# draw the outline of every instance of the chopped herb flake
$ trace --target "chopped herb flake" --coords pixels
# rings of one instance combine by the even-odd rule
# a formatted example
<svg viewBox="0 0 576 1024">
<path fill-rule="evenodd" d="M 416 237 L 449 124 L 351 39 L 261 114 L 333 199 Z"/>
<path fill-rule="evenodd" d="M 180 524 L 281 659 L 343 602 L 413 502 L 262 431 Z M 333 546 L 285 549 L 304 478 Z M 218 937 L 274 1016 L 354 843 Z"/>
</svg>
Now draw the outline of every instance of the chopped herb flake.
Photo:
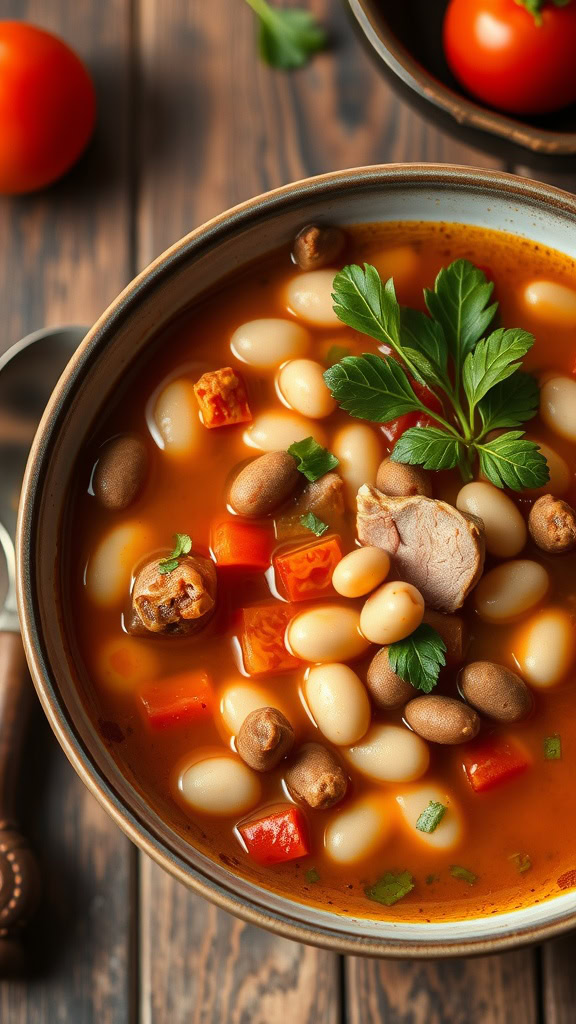
<svg viewBox="0 0 576 1024">
<path fill-rule="evenodd" d="M 310 884 L 315 884 L 320 880 L 320 876 L 316 868 L 311 868 L 306 871 L 305 875 L 306 881 Z"/>
<path fill-rule="evenodd" d="M 439 633 L 430 625 L 423 623 L 410 635 L 404 639 L 391 644 L 388 649 L 388 657 L 391 668 L 400 677 L 425 693 L 431 692 L 436 685 L 441 667 L 445 665 L 445 658 L 446 646 Z"/>
<path fill-rule="evenodd" d="M 562 758 L 562 746 L 560 734 L 555 734 L 545 738 L 543 743 L 544 753 L 545 760 L 558 760 Z"/>
<path fill-rule="evenodd" d="M 174 548 L 168 558 L 159 562 L 158 570 L 160 574 L 168 574 L 175 570 L 178 566 L 180 557 L 186 555 L 191 551 L 192 545 L 192 541 L 189 535 L 178 533 L 174 535 Z"/>
<path fill-rule="evenodd" d="M 318 537 L 320 537 L 329 529 L 329 525 L 320 519 L 313 512 L 308 512 L 300 518 L 300 524 L 312 532 Z"/>
<path fill-rule="evenodd" d="M 424 833 L 430 833 L 434 832 L 444 816 L 447 810 L 446 806 L 439 802 L 430 801 L 428 805 L 420 815 L 416 823 L 416 829 Z"/>
<path fill-rule="evenodd" d="M 450 872 L 453 878 L 466 882 L 470 886 L 474 885 L 477 880 L 478 876 L 469 870 L 459 865 L 451 865 Z"/>
<path fill-rule="evenodd" d="M 397 902 L 413 890 L 414 886 L 412 875 L 407 871 L 399 873 L 387 872 L 372 886 L 365 889 L 365 894 L 369 899 L 380 903 L 386 906 L 391 906 Z"/>
<path fill-rule="evenodd" d="M 303 440 L 294 443 L 288 448 L 288 452 L 298 462 L 297 469 L 312 483 L 338 466 L 339 460 L 330 452 L 319 444 L 311 436 Z"/>
<path fill-rule="evenodd" d="M 508 858 L 514 865 L 519 873 L 522 874 L 528 871 L 532 868 L 532 864 L 530 856 L 524 853 L 515 853 Z"/>
</svg>

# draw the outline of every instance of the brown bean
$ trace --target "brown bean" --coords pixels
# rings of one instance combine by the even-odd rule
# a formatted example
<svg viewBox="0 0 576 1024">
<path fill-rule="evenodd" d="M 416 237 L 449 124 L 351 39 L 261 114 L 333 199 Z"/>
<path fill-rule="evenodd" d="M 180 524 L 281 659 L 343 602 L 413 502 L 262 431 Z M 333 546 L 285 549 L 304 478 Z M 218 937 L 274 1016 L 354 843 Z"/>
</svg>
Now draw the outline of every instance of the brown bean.
<svg viewBox="0 0 576 1024">
<path fill-rule="evenodd" d="M 93 479 L 93 488 L 95 496 L 105 508 L 117 511 L 125 509 L 134 501 L 142 487 L 146 476 L 148 465 L 148 454 L 143 440 L 135 436 L 122 436 L 111 439 L 103 448 L 95 468 Z"/>
<path fill-rule="evenodd" d="M 493 719 L 504 722 L 518 722 L 529 714 L 533 705 L 532 695 L 528 687 L 519 675 L 504 666 L 487 661 L 477 661 L 466 665 L 461 674 L 459 682 L 461 692 L 465 700 L 480 712 Z"/>
<path fill-rule="evenodd" d="M 429 694 L 412 700 L 405 706 L 404 715 L 406 721 L 413 731 L 428 741 L 440 744 L 451 745 L 467 742 L 476 736 L 480 727 L 480 718 L 474 710 L 459 700 L 445 696 Z"/>
<path fill-rule="evenodd" d="M 286 501 L 303 479 L 297 468 L 296 460 L 286 452 L 276 451 L 267 453 L 255 459 L 242 469 L 233 482 L 229 494 L 229 503 L 238 514 L 252 518 L 256 518 L 269 514 Z"/>
<path fill-rule="evenodd" d="M 307 271 L 318 269 L 330 264 L 338 257 L 344 247 L 345 241 L 345 234 L 339 227 L 310 225 L 302 229 L 295 238 L 293 250 L 293 256 L 296 263 L 302 270 Z"/>
<path fill-rule="evenodd" d="M 304 802 L 313 809 L 325 809 L 333 806 L 344 798 L 349 781 L 343 769 L 332 752 L 319 744 L 311 742 L 300 747 L 285 772 L 285 782 L 289 791 L 294 798 Z"/>
<path fill-rule="evenodd" d="M 563 553 L 572 550 L 576 545 L 576 512 L 568 503 L 549 494 L 545 494 L 536 501 L 530 512 L 528 523 L 530 535 L 539 548 L 549 553 Z"/>
<path fill-rule="evenodd" d="M 395 673 L 390 666 L 388 658 L 388 645 L 380 649 L 372 659 L 367 672 L 366 684 L 375 707 L 379 710 L 388 710 L 403 706 L 414 694 L 414 687 Z"/>
<path fill-rule="evenodd" d="M 395 462 L 388 457 L 379 464 L 376 480 L 376 488 L 388 496 L 410 496 L 417 495 L 432 497 L 432 479 L 430 473 L 420 467 L 407 465 Z"/>
<path fill-rule="evenodd" d="M 245 719 L 236 738 L 236 749 L 243 761 L 256 771 L 265 772 L 273 769 L 291 750 L 294 740 L 294 731 L 289 721 L 280 711 L 272 707 L 264 707 L 253 711 Z"/>
<path fill-rule="evenodd" d="M 429 625 L 438 632 L 446 645 L 446 665 L 459 665 L 463 661 L 468 643 L 468 638 L 464 620 L 457 615 L 441 613 L 427 607 L 424 613 L 423 622 Z"/>
</svg>

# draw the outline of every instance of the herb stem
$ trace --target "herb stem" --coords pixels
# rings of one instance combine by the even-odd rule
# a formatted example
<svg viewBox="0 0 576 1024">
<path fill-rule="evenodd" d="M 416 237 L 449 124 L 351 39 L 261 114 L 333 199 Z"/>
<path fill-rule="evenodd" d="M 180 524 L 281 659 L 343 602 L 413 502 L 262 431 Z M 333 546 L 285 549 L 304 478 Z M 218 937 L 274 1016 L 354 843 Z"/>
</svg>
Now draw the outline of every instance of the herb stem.
<svg viewBox="0 0 576 1024">
<path fill-rule="evenodd" d="M 248 4 L 257 15 L 259 17 L 264 21 L 268 22 L 268 24 L 274 24 L 275 20 L 274 12 L 266 0 L 245 0 Z"/>
</svg>

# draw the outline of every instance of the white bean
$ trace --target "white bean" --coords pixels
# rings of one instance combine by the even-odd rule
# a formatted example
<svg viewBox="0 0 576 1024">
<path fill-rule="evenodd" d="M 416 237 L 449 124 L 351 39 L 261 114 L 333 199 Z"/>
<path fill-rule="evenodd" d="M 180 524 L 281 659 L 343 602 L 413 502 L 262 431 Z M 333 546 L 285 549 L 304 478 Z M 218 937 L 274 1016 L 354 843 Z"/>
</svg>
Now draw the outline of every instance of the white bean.
<svg viewBox="0 0 576 1024">
<path fill-rule="evenodd" d="M 339 429 L 334 438 L 331 449 L 340 462 L 339 471 L 345 482 L 347 499 L 348 503 L 352 509 L 356 510 L 356 500 L 358 489 L 364 484 L 375 485 L 378 468 L 383 457 L 383 451 L 379 438 L 374 429 L 364 424 L 351 423 Z"/>
<path fill-rule="evenodd" d="M 153 535 L 150 529 L 138 521 L 132 521 L 114 527 L 105 534 L 89 559 L 86 571 L 86 584 L 87 594 L 94 603 L 103 606 L 111 606 L 123 600 L 127 600 L 132 573 L 137 564 L 150 550 L 154 543 Z"/>
<path fill-rule="evenodd" d="M 306 661 L 314 663 L 343 662 L 351 660 L 365 652 L 369 644 L 360 631 L 360 615 L 355 608 L 334 604 L 321 605 L 296 615 L 289 624 L 286 633 L 286 641 L 291 651 L 298 657 Z"/>
<path fill-rule="evenodd" d="M 242 361 L 259 369 L 275 369 L 287 360 L 302 356 L 308 351 L 310 344 L 310 334 L 305 328 L 291 320 L 276 318 L 264 318 L 250 321 L 237 328 L 231 337 L 231 349 L 233 354 Z"/>
<path fill-rule="evenodd" d="M 223 755 L 210 757 L 192 764 L 181 773 L 178 783 L 178 789 L 185 802 L 194 809 L 206 814 L 217 816 L 235 815 L 248 811 L 259 801 L 261 793 L 261 785 L 257 775 L 241 761 L 231 756 Z"/>
<path fill-rule="evenodd" d="M 444 851 L 454 849 L 461 841 L 463 831 L 462 816 L 460 810 L 452 798 L 445 793 L 439 786 L 432 784 L 424 784 L 396 796 L 396 800 L 401 809 L 404 820 L 412 837 L 421 841 L 425 846 Z M 439 823 L 432 832 L 422 832 L 416 828 L 416 824 L 421 814 L 432 803 L 441 803 L 446 809 Z"/>
<path fill-rule="evenodd" d="M 336 401 L 332 397 L 323 377 L 324 368 L 321 364 L 309 359 L 293 359 L 285 364 L 280 370 L 278 376 L 278 387 L 280 394 L 291 408 L 305 416 L 315 419 L 323 418 L 331 414 L 336 407 Z"/>
<path fill-rule="evenodd" d="M 270 706 L 279 708 L 276 694 L 246 682 L 238 682 L 230 685 L 222 692 L 220 703 L 220 712 L 225 726 L 231 735 L 237 735 L 244 721 L 253 711 Z"/>
<path fill-rule="evenodd" d="M 303 440 L 312 435 L 318 443 L 325 446 L 326 438 L 323 430 L 317 423 L 305 419 L 294 412 L 270 410 L 257 415 L 244 435 L 244 442 L 251 447 L 267 452 L 287 450 L 292 443 Z"/>
<path fill-rule="evenodd" d="M 541 320 L 555 325 L 568 327 L 576 326 L 576 291 L 560 283 L 544 280 L 537 280 L 526 285 L 523 291 L 523 299 L 531 314 Z"/>
<path fill-rule="evenodd" d="M 547 381 L 540 390 L 540 414 L 542 419 L 550 429 L 560 436 L 574 442 L 576 438 L 576 380 L 568 377 L 558 376 Z"/>
<path fill-rule="evenodd" d="M 298 317 L 308 323 L 320 327 L 345 327 L 333 310 L 334 302 L 332 298 L 334 277 L 338 271 L 331 269 L 320 269 L 299 274 L 290 281 L 286 290 L 286 302 L 289 309 Z"/>
<path fill-rule="evenodd" d="M 385 724 L 374 724 L 360 742 L 344 751 L 351 764 L 361 773 L 381 782 L 408 782 L 420 778 L 427 770 L 429 763 L 429 747 L 423 739 L 405 727 Z"/>
<path fill-rule="evenodd" d="M 502 558 L 509 558 L 518 554 L 527 542 L 527 527 L 519 510 L 511 498 L 489 482 L 476 481 L 464 485 L 458 493 L 456 505 L 460 511 L 480 517 L 484 523 L 486 548 L 490 553 Z"/>
<path fill-rule="evenodd" d="M 179 379 L 171 382 L 159 393 L 154 410 L 154 419 L 164 444 L 164 453 L 178 457 L 188 456 L 200 447 L 202 436 L 202 427 L 199 417 L 199 410 L 191 382 L 185 379 Z"/>
<path fill-rule="evenodd" d="M 518 559 L 498 566 L 487 573 L 480 581 L 475 591 L 475 602 L 478 613 L 483 620 L 494 622 L 503 622 L 508 621 L 528 611 L 541 601 L 548 591 L 550 582 L 548 572 L 540 563 L 526 559 Z"/>
<path fill-rule="evenodd" d="M 368 594 L 386 579 L 390 568 L 390 559 L 388 553 L 382 549 L 370 546 L 365 546 L 349 552 L 337 565 L 332 576 L 332 583 L 336 591 L 343 596 L 349 598 L 356 598 Z"/>
<path fill-rule="evenodd" d="M 525 681 L 537 688 L 545 688 L 553 686 L 562 680 L 572 668 L 576 655 L 576 643 L 575 630 L 568 613 L 558 608 L 548 608 L 537 614 L 524 626 L 515 639 L 513 646 L 513 655 Z"/>
<path fill-rule="evenodd" d="M 347 808 L 336 813 L 326 828 L 324 836 L 324 844 L 325 850 L 330 859 L 340 864 L 352 864 L 365 859 L 388 842 L 393 829 L 393 817 L 388 806 L 381 796 L 372 795 L 358 799 Z"/>
<path fill-rule="evenodd" d="M 422 622 L 425 606 L 423 597 L 414 585 L 401 581 L 395 581 L 381 585 L 366 601 L 360 613 L 360 627 L 363 634 L 370 641 L 381 645 L 394 643 L 411 634 Z"/>
<path fill-rule="evenodd" d="M 549 493 L 557 497 L 561 497 L 566 493 L 569 488 L 573 478 L 567 462 L 559 453 L 537 438 L 528 438 L 534 441 L 539 447 L 542 454 L 547 460 L 550 477 L 548 482 L 541 487 L 530 491 L 528 493 L 538 495 Z"/>
<path fill-rule="evenodd" d="M 319 729 L 328 740 L 337 745 L 351 745 L 361 738 L 366 732 L 370 724 L 371 712 L 370 704 L 365 687 L 355 672 L 345 664 L 329 663 L 314 667 L 310 670 L 304 686 L 305 697 L 313 717 Z"/>
</svg>

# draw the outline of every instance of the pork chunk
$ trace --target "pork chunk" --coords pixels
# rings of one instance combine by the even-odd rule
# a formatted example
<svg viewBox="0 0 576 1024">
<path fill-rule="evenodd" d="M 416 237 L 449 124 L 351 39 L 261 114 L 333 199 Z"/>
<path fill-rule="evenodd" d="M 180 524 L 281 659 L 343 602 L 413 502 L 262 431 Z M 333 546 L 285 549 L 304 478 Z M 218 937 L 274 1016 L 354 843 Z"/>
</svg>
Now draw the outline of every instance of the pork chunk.
<svg viewBox="0 0 576 1024">
<path fill-rule="evenodd" d="M 362 544 L 380 547 L 389 553 L 392 563 L 391 576 L 409 582 L 419 589 L 427 605 L 435 609 L 451 613 L 461 607 L 467 595 L 479 580 L 483 569 L 485 549 L 483 523 L 476 517 L 464 514 L 445 502 L 418 495 L 403 497 L 387 497 L 374 488 L 364 485 L 359 489 L 357 501 L 357 535 Z"/>
</svg>

